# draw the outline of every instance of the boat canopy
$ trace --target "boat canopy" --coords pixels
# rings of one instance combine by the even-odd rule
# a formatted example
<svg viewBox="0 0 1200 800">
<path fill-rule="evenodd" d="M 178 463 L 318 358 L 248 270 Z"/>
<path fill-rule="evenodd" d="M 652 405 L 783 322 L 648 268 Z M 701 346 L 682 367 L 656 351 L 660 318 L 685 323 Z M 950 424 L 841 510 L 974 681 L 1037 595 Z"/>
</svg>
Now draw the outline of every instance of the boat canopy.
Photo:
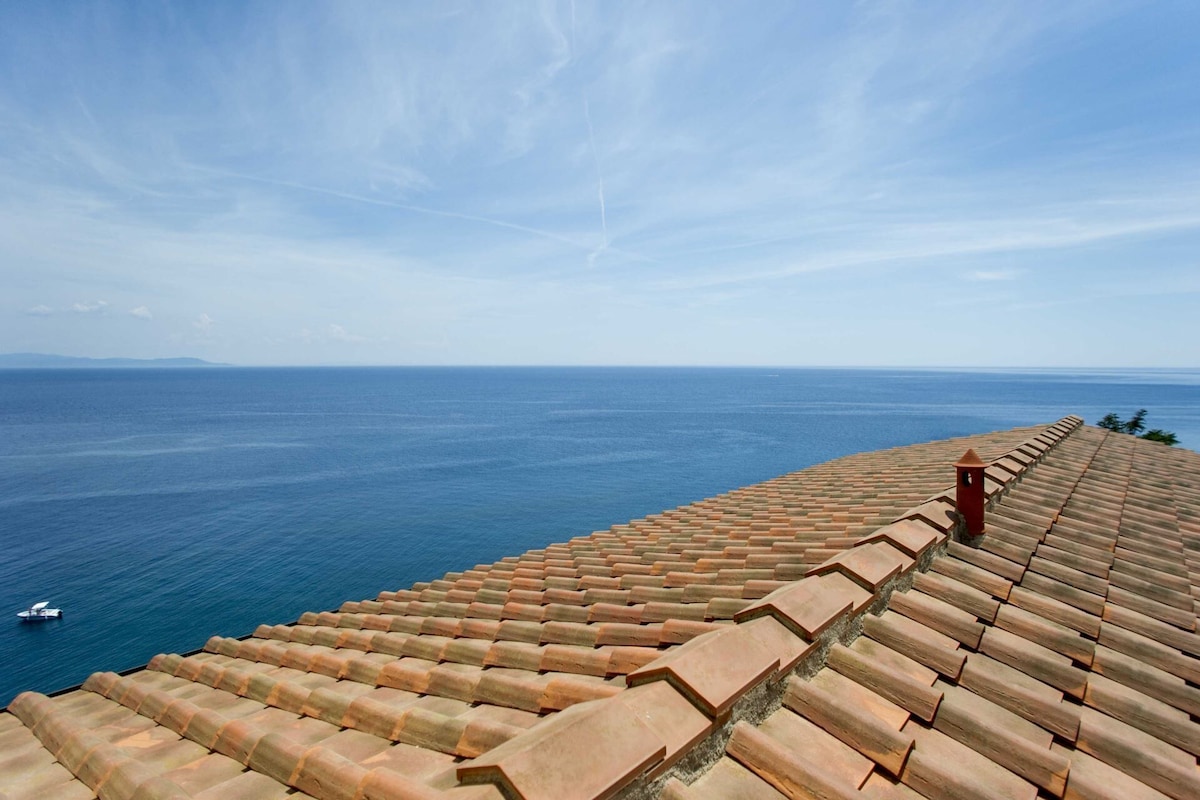
<svg viewBox="0 0 1200 800">
<path fill-rule="evenodd" d="M 44 601 L 33 604 L 31 607 L 31 610 L 42 610 L 48 606 L 49 601 Z"/>
</svg>

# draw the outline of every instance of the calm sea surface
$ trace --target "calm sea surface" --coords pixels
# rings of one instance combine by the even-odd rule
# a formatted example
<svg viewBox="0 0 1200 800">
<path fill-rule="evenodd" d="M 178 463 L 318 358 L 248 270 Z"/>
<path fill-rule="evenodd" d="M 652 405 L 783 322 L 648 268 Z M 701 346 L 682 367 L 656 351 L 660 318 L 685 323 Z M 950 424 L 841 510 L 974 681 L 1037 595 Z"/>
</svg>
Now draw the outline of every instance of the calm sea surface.
<svg viewBox="0 0 1200 800">
<path fill-rule="evenodd" d="M 1151 426 L 1175 431 L 1191 449 L 1200 444 L 1200 371 L 1115 372 L 988 372 L 738 369 L 269 369 L 0 371 L 0 706 L 24 689 L 53 690 L 81 682 L 93 671 L 134 668 L 158 653 L 199 649 L 210 635 L 242 636 L 261 623 L 291 622 L 305 610 L 322 610 L 555 542 L 854 452 L 1056 420 L 1074 412 L 1093 422 L 1105 413 L 1149 408 Z M 14 612 L 43 598 L 66 609 L 63 621 L 22 626 Z"/>
</svg>

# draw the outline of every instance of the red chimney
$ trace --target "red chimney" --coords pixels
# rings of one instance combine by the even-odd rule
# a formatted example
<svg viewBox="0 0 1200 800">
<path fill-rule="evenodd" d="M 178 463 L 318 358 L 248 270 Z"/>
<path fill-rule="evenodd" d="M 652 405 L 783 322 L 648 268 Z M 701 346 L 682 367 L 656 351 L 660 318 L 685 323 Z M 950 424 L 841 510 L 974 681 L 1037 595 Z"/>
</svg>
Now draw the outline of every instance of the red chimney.
<svg viewBox="0 0 1200 800">
<path fill-rule="evenodd" d="M 983 472 L 986 466 L 973 449 L 969 449 L 955 465 L 957 472 L 956 499 L 956 507 L 966 526 L 968 535 L 977 536 L 984 534 L 985 477 Z"/>
</svg>

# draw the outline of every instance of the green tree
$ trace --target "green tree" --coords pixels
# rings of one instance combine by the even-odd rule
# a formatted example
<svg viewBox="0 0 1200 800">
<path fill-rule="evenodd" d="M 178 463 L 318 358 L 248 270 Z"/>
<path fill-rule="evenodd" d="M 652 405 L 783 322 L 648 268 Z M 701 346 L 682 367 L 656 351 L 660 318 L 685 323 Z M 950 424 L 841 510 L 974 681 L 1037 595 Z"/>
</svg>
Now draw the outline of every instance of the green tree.
<svg viewBox="0 0 1200 800">
<path fill-rule="evenodd" d="M 1145 428 L 1145 418 L 1148 413 L 1146 409 L 1139 409 L 1129 420 L 1124 421 L 1114 413 L 1109 413 L 1096 423 L 1099 427 L 1115 432 L 1137 435 L 1146 440 L 1159 442 L 1169 446 L 1173 446 L 1178 443 L 1178 438 L 1174 433 L 1165 431 L 1161 429 L 1153 429 L 1142 433 Z"/>
<path fill-rule="evenodd" d="M 1176 434 L 1158 429 L 1151 429 L 1140 437 L 1147 440 L 1160 442 L 1169 446 L 1174 446 L 1179 442 Z"/>
<path fill-rule="evenodd" d="M 1145 429 L 1144 420 L 1147 413 L 1147 409 L 1140 409 L 1127 421 L 1124 424 L 1124 432 L 1135 435 L 1139 434 Z"/>
</svg>

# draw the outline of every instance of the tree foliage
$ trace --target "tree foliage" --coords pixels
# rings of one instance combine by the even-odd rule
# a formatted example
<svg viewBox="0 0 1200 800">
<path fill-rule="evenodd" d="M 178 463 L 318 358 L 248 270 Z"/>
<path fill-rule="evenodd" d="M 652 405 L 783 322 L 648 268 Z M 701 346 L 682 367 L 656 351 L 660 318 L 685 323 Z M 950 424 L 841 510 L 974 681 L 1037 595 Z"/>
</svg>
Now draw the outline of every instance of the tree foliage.
<svg viewBox="0 0 1200 800">
<path fill-rule="evenodd" d="M 1160 442 L 1169 446 L 1173 446 L 1179 442 L 1176 434 L 1158 429 L 1151 429 L 1139 438 Z"/>
<path fill-rule="evenodd" d="M 1139 438 L 1163 443 L 1172 446 L 1178 443 L 1178 438 L 1174 433 L 1156 429 L 1152 429 L 1145 432 L 1145 418 L 1147 414 L 1147 409 L 1140 409 L 1124 422 L 1116 413 L 1109 413 L 1096 423 L 1098 427 L 1104 428 L 1111 431 L 1136 435 L 1140 434 Z"/>
</svg>

